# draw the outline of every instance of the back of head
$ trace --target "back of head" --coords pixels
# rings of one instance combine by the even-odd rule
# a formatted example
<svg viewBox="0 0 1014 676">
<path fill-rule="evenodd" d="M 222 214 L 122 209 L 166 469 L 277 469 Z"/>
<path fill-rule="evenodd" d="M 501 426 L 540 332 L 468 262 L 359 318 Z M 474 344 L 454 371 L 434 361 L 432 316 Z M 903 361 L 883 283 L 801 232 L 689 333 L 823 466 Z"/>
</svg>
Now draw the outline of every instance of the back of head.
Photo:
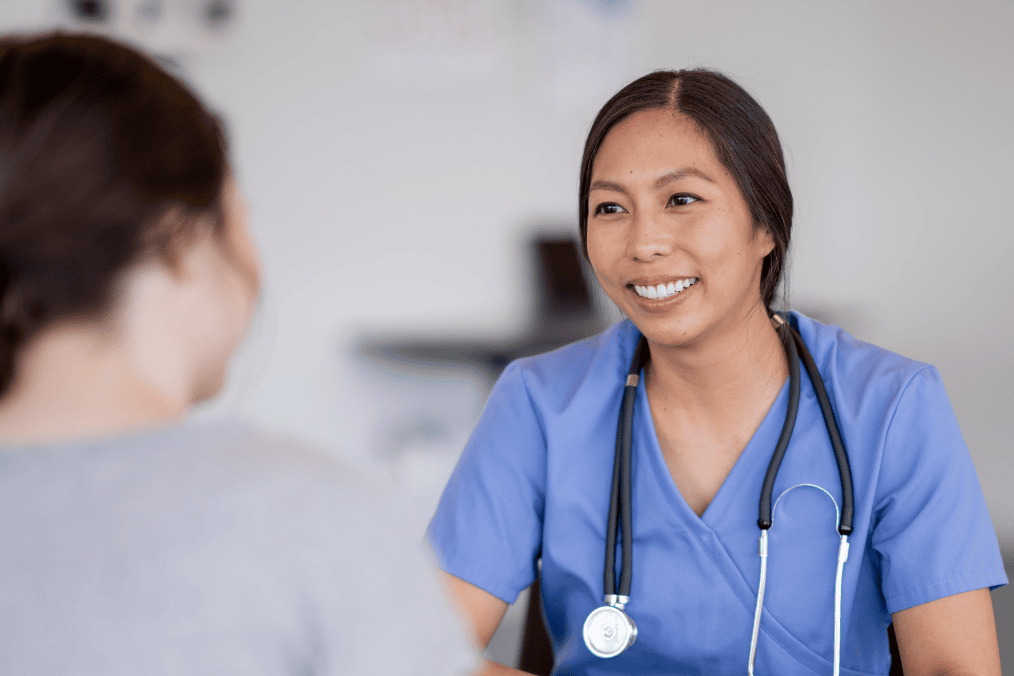
<svg viewBox="0 0 1014 676">
<path fill-rule="evenodd" d="M 581 167 L 579 195 L 579 223 L 582 245 L 587 256 L 588 199 L 594 162 L 600 146 L 611 129 L 619 122 L 637 112 L 655 109 L 668 110 L 692 120 L 709 139 L 716 157 L 734 178 L 751 213 L 755 227 L 769 229 L 776 246 L 764 261 L 761 276 L 761 297 L 769 311 L 781 279 L 790 238 L 793 201 L 786 174 L 781 146 L 774 125 L 762 107 L 740 86 L 723 74 L 705 69 L 689 69 L 675 71 L 656 71 L 635 80 L 616 93 L 600 110 L 587 137 Z"/>
<path fill-rule="evenodd" d="M 146 56 L 103 38 L 57 34 L 31 38 L 0 38 L 0 397 L 8 388 L 17 370 L 19 351 L 46 326 L 62 319 L 100 315 L 108 308 L 119 274 L 146 254 L 168 254 L 200 215 L 212 214 L 217 228 L 222 227 L 221 192 L 228 173 L 225 141 L 221 125 L 188 88 Z M 178 210 L 189 218 L 171 219 L 172 228 L 164 227 L 168 210 Z"/>
</svg>

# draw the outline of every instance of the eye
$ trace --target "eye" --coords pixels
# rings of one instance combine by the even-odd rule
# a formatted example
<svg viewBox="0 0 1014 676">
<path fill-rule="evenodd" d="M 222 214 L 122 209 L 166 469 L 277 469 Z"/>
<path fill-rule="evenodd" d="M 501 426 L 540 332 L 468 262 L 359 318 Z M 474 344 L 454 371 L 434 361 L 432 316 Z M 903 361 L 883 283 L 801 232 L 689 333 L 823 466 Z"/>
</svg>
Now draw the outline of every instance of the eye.
<svg viewBox="0 0 1014 676">
<path fill-rule="evenodd" d="M 595 215 L 605 215 L 625 213 L 626 209 L 615 203 L 602 203 L 595 207 L 594 212 Z"/>
<path fill-rule="evenodd" d="M 690 194 L 682 193 L 678 193 L 671 196 L 667 205 L 668 206 L 686 206 L 694 202 L 699 201 L 700 198 Z"/>
</svg>

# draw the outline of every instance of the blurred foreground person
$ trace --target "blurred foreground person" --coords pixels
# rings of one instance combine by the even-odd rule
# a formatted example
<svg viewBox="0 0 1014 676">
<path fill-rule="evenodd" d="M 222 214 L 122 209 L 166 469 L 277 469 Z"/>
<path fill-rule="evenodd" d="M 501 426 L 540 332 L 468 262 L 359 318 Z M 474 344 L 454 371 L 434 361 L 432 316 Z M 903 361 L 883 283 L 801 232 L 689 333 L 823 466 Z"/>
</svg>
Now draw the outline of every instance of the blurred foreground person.
<svg viewBox="0 0 1014 676">
<path fill-rule="evenodd" d="M 6 675 L 83 674 L 461 674 L 475 666 L 458 618 L 448 608 L 406 522 L 405 509 L 382 479 L 233 422 L 186 423 L 191 406 L 219 392 L 229 359 L 244 335 L 258 295 L 258 264 L 238 189 L 230 174 L 221 126 L 187 88 L 143 55 L 105 40 L 57 34 L 37 39 L 0 39 L 0 541 L 0 672 Z"/>
</svg>

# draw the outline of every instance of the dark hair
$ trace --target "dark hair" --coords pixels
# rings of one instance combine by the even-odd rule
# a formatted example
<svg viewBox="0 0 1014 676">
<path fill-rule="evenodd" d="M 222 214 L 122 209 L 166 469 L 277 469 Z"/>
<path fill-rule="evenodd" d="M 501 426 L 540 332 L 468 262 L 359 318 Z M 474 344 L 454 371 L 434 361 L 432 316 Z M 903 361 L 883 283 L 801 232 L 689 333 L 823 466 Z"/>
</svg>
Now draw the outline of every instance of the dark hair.
<svg viewBox="0 0 1014 676">
<path fill-rule="evenodd" d="M 579 225 L 583 252 L 587 258 L 587 234 L 588 202 L 593 164 L 602 142 L 614 125 L 634 113 L 654 109 L 671 110 L 692 120 L 709 139 L 717 157 L 733 176 L 749 208 L 756 227 L 767 228 L 776 246 L 764 260 L 761 281 L 761 296 L 769 312 L 779 284 L 790 239 L 793 202 L 787 179 L 781 146 L 774 125 L 763 109 L 743 88 L 722 74 L 704 69 L 690 69 L 675 71 L 657 71 L 644 76 L 625 86 L 602 107 L 592 125 L 586 141 L 581 166 L 579 194 Z"/>
<path fill-rule="evenodd" d="M 222 232 L 221 191 L 228 173 L 225 136 L 220 123 L 186 86 L 149 58 L 125 46 L 100 38 L 55 33 L 38 37 L 7 37 L 0 40 L 0 397 L 14 378 L 17 351 L 44 327 L 57 319 L 98 314 L 107 310 L 116 278 L 132 263 L 151 253 L 172 254 L 171 248 L 196 230 L 198 217 L 211 214 L 216 231 Z M 166 219 L 171 210 L 182 217 Z"/>
</svg>

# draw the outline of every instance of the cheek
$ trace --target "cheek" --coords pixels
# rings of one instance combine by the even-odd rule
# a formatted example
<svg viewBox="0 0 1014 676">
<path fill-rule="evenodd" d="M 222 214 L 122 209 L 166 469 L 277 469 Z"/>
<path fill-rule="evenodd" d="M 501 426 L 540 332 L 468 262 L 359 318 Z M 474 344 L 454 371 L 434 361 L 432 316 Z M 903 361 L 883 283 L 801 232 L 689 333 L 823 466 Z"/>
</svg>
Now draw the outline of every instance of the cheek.
<svg viewBox="0 0 1014 676">
<path fill-rule="evenodd" d="M 252 295 L 257 296 L 259 292 L 261 280 L 261 274 L 259 257 L 256 245 L 247 229 L 245 227 L 236 230 L 231 238 L 232 251 L 235 265 L 246 282 Z"/>
<path fill-rule="evenodd" d="M 259 270 L 256 257 L 239 250 L 233 242 L 228 250 L 219 250 L 217 311 L 219 316 L 218 323 L 221 329 L 221 339 L 223 344 L 233 346 L 241 340 L 255 310 L 259 292 Z"/>
<path fill-rule="evenodd" d="M 770 237 L 764 232 L 756 229 L 750 220 L 738 214 L 723 213 L 721 218 L 711 223 L 709 227 L 700 231 L 690 246 L 698 252 L 702 259 L 713 265 L 742 271 L 743 274 L 751 274 L 755 264 L 760 262 L 772 247 Z"/>
<path fill-rule="evenodd" d="M 586 239 L 589 262 L 597 277 L 602 278 L 609 275 L 609 272 L 616 248 L 614 244 L 609 242 L 602 232 L 598 229 L 589 228 L 587 232 L 587 239 Z"/>
<path fill-rule="evenodd" d="M 588 258 L 591 268 L 596 280 L 601 288 L 611 297 L 613 295 L 612 288 L 613 284 L 610 275 L 608 266 L 603 262 L 601 258 L 594 253 L 592 247 L 589 245 Z"/>
</svg>

